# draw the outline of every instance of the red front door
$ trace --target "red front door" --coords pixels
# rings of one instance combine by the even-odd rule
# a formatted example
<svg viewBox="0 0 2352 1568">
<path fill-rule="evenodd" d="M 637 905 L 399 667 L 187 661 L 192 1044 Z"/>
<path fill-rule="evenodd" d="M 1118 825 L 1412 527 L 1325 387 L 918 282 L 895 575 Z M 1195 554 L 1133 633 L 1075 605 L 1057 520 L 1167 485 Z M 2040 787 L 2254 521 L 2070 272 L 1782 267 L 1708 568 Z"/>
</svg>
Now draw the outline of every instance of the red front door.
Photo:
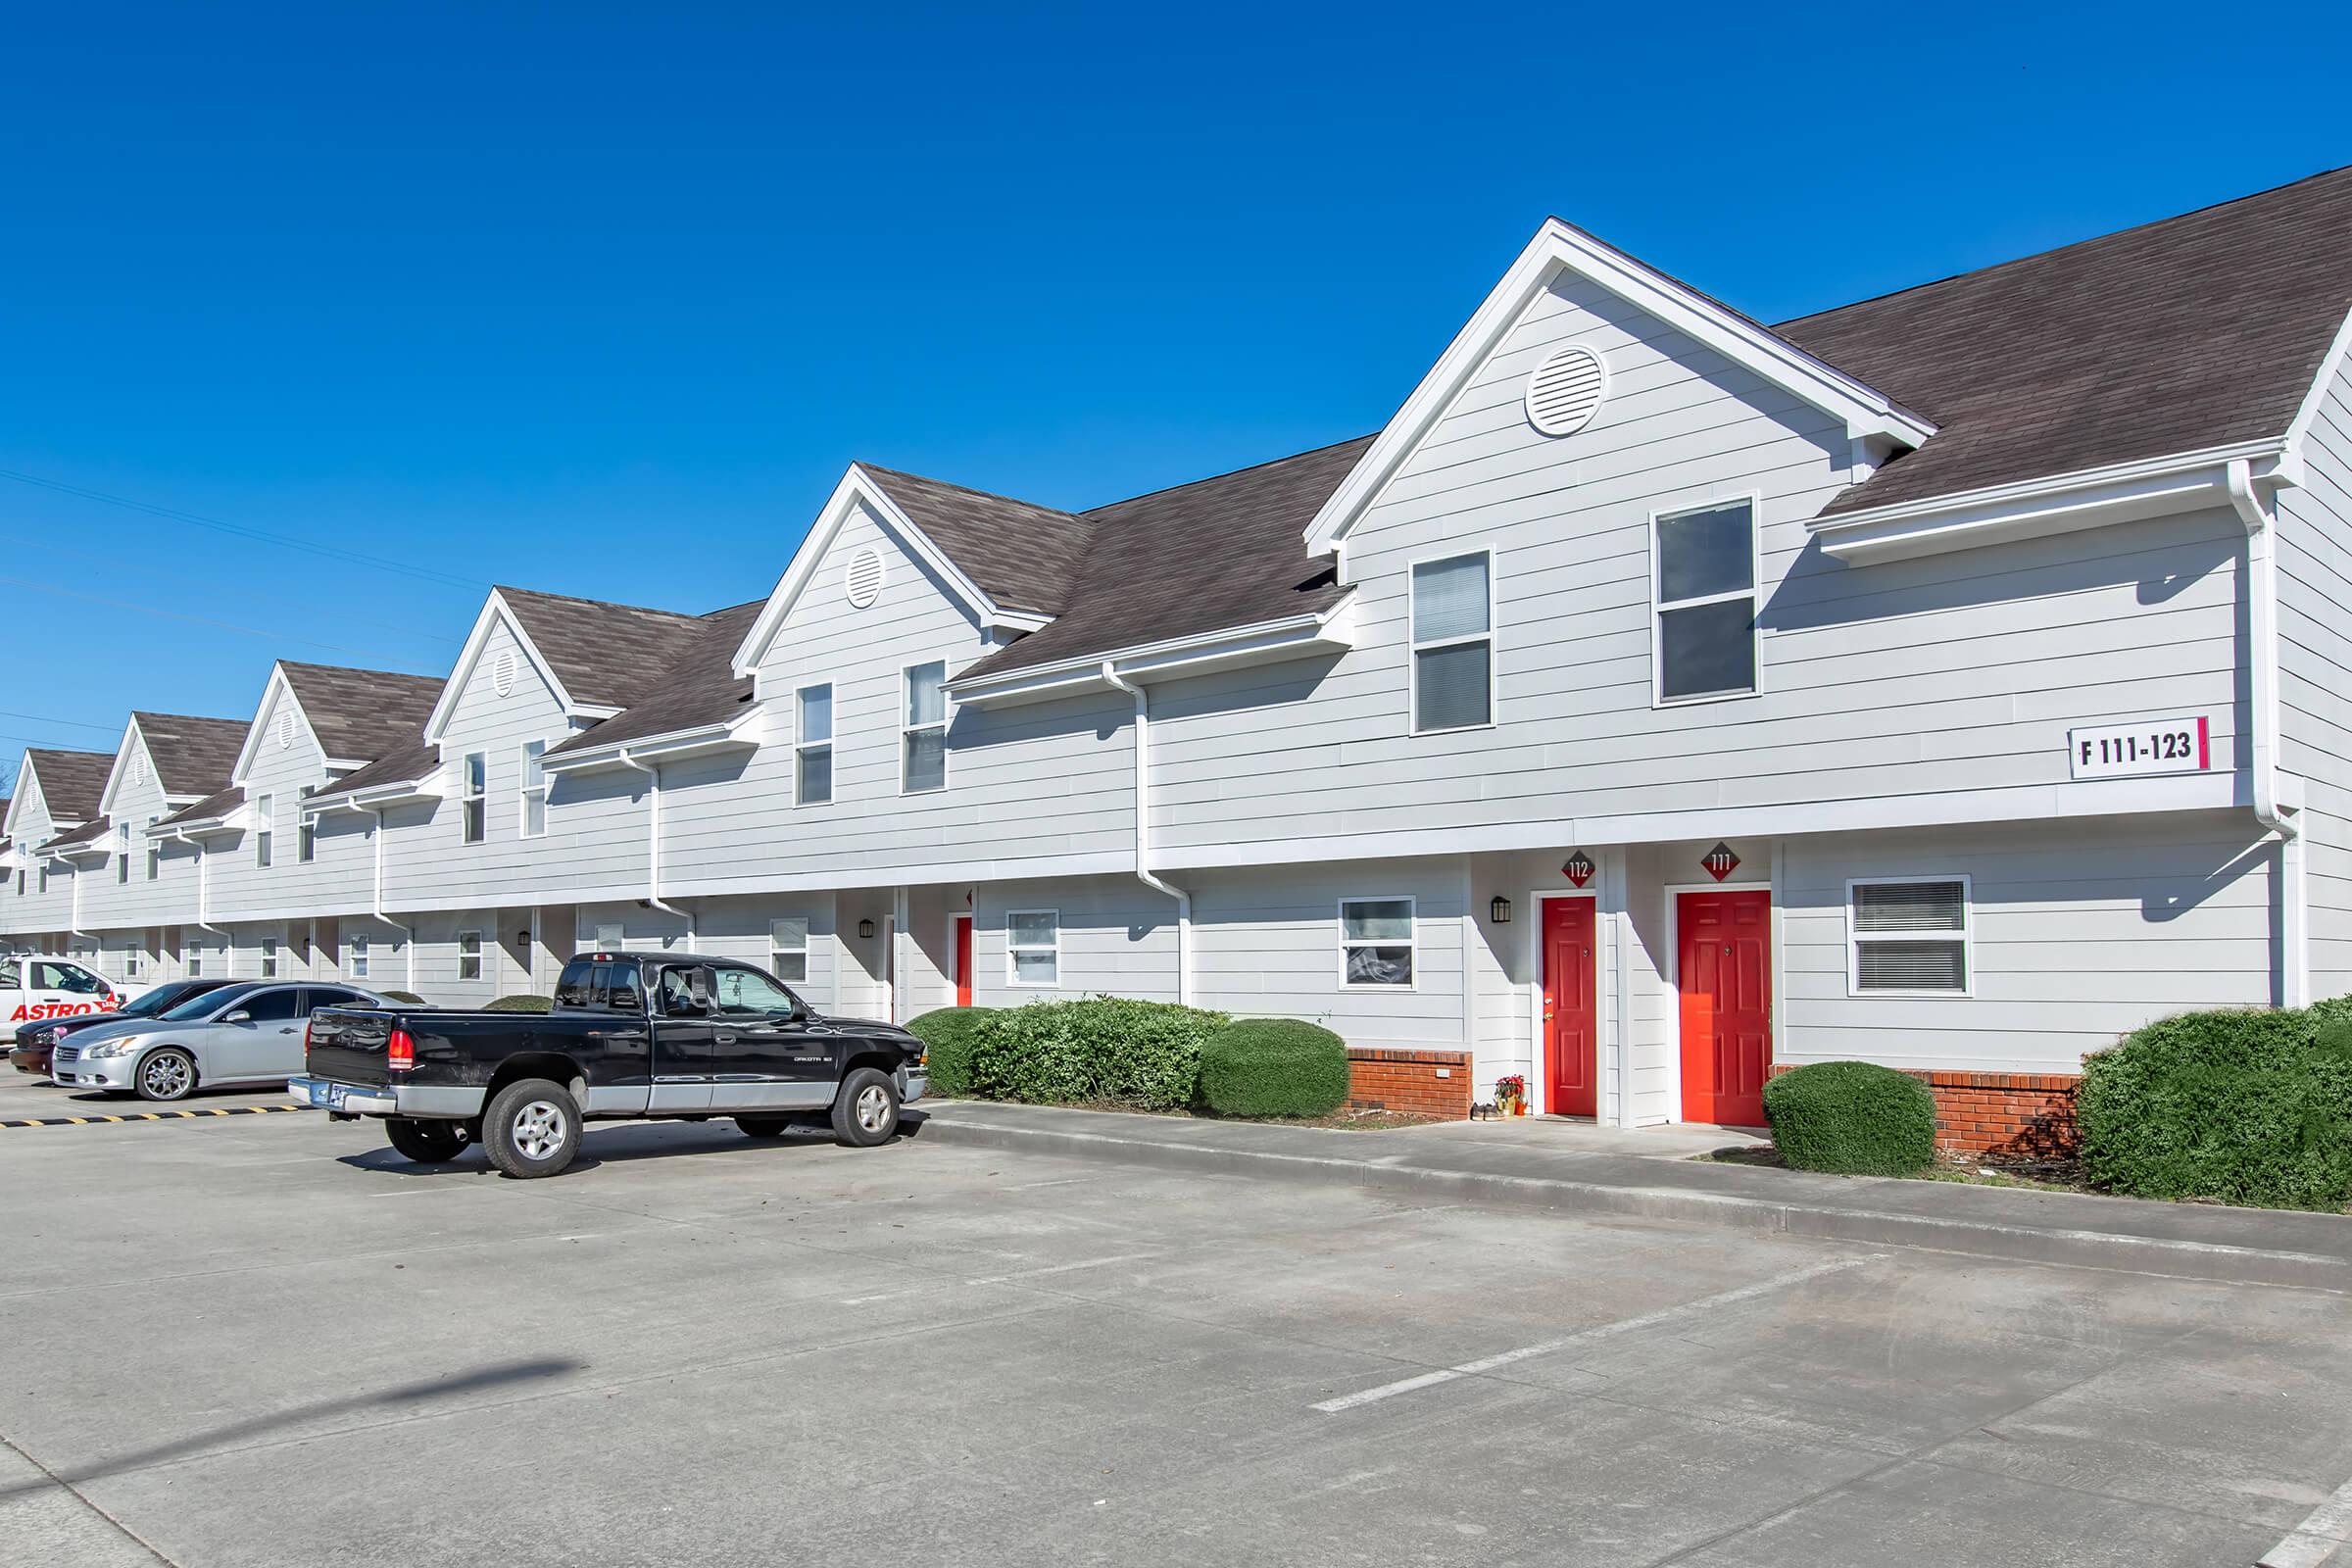
<svg viewBox="0 0 2352 1568">
<path fill-rule="evenodd" d="M 972 940 L 973 920 L 968 916 L 953 917 L 956 1006 L 968 1007 L 973 1004 L 972 977 Z"/>
<path fill-rule="evenodd" d="M 1759 1127 L 1764 1122 L 1762 1093 L 1771 1058 L 1770 937 L 1770 892 L 1722 890 L 1679 895 L 1678 932 L 1683 1116 L 1689 1121 Z"/>
<path fill-rule="evenodd" d="M 1543 965 L 1544 1047 L 1549 1075 L 1546 1105 L 1550 1113 L 1589 1116 L 1597 1114 L 1594 984 L 1594 902 L 1584 898 L 1556 898 L 1543 901 Z"/>
</svg>

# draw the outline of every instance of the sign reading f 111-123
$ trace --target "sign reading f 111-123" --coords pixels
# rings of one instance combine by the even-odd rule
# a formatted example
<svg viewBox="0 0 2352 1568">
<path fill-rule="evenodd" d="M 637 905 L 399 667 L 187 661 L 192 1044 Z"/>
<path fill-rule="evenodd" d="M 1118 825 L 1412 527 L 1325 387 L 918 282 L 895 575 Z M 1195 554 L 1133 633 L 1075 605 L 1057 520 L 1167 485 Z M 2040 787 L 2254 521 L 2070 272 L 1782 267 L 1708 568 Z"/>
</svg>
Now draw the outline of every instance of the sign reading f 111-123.
<svg viewBox="0 0 2352 1568">
<path fill-rule="evenodd" d="M 2071 777 L 2078 779 L 2150 775 L 2206 770 L 2214 766 L 2207 715 L 2194 715 L 2075 728 L 2069 732 Z"/>
</svg>

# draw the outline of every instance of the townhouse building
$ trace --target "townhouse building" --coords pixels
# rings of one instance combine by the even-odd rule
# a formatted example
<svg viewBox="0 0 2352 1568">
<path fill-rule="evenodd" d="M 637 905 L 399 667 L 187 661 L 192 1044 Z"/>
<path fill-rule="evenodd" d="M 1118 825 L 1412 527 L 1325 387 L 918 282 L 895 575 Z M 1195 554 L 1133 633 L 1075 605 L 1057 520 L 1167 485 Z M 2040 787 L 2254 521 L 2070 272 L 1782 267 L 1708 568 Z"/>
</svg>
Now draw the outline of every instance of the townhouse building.
<svg viewBox="0 0 2352 1568">
<path fill-rule="evenodd" d="M 2059 1095 L 2084 1055 L 2150 1017 L 2191 1006 L 2291 1004 L 2352 988 L 2352 732 L 2342 698 L 2352 579 L 2352 171 L 1768 327 L 1562 220 L 1546 221 L 1383 428 L 1357 440 L 1080 513 L 864 465 L 850 467 L 765 598 L 698 615 L 498 588 L 447 678 L 405 686 L 415 716 L 322 743 L 282 664 L 216 798 L 158 813 L 114 759 L 101 801 L 74 798 L 63 753 L 28 757 L 6 826 L 18 863 L 51 869 L 50 892 L 0 897 L 6 940 L 216 930 L 232 973 L 287 962 L 462 1004 L 536 989 L 579 947 L 694 947 L 770 965 L 827 1009 L 882 1015 L 1107 992 L 1324 1020 L 1387 1072 L 1471 1094 L 1519 1073 L 1537 1109 L 1619 1122 L 1759 1121 L 1764 1079 L 1789 1063 L 1856 1056 L 1922 1072 L 1947 1097 Z M 107 865 L 121 855 L 191 862 L 178 881 Z M 96 876 L 67 921 L 58 883 Z M 159 934 L 147 963 L 188 961 Z"/>
</svg>

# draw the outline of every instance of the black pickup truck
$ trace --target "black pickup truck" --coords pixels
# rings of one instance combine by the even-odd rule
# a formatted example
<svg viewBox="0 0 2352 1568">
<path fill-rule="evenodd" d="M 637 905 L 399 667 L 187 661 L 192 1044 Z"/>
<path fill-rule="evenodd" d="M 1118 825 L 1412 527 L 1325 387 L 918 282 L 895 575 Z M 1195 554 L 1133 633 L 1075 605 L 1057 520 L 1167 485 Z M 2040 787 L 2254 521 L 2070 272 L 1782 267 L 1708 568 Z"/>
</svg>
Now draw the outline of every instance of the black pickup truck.
<svg viewBox="0 0 2352 1568">
<path fill-rule="evenodd" d="M 901 1106 L 927 1092 L 920 1041 L 895 1025 L 821 1016 L 775 978 L 748 964 L 694 956 L 596 953 L 566 962 L 549 1013 L 413 1008 L 321 1008 L 309 1019 L 306 1075 L 290 1081 L 290 1092 L 340 1120 L 383 1116 L 392 1146 L 412 1161 L 447 1161 L 469 1141 L 480 1142 L 496 1167 L 515 1177 L 553 1176 L 572 1163 L 586 1119 L 731 1117 L 752 1138 L 776 1138 L 797 1117 L 827 1113 L 837 1140 L 858 1148 L 882 1144 L 896 1132 Z"/>
</svg>

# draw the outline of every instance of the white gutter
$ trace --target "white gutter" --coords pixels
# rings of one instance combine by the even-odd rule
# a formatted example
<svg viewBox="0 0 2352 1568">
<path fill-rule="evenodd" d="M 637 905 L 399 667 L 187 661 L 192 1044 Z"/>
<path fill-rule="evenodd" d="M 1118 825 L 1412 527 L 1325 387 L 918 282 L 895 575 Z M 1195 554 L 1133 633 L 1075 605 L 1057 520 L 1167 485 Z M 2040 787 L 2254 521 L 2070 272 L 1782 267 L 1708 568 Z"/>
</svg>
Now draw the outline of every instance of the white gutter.
<svg viewBox="0 0 2352 1568">
<path fill-rule="evenodd" d="M 2280 1004 L 2292 1008 L 2308 1002 L 2308 952 L 2304 847 L 2298 827 L 2279 802 L 2278 753 L 2280 734 L 2276 518 L 2255 491 L 2250 460 L 2238 457 L 2227 465 L 2226 491 L 2247 536 L 2252 793 L 2257 822 L 2278 836 L 2280 846 L 2281 970 Z"/>
<path fill-rule="evenodd" d="M 1146 886 L 1174 900 L 1177 906 L 1177 999 L 1180 1004 L 1192 1005 L 1195 997 L 1191 974 L 1192 937 L 1192 900 L 1188 891 L 1165 881 L 1150 869 L 1150 720 L 1148 692 L 1117 673 L 1113 662 L 1105 659 L 1101 665 L 1102 679 L 1111 687 L 1131 694 L 1134 705 L 1135 820 L 1135 874 Z"/>
<path fill-rule="evenodd" d="M 202 842 L 194 839 L 183 825 L 170 834 L 173 840 L 194 849 L 198 881 L 197 915 L 194 924 L 200 930 L 214 931 L 227 940 L 233 957 L 234 940 L 232 934 L 222 927 L 209 921 L 209 854 Z"/>
<path fill-rule="evenodd" d="M 415 992 L 416 945 L 414 928 L 390 918 L 386 911 L 384 898 L 386 830 L 382 819 L 385 807 L 352 807 L 371 816 L 373 845 L 373 885 L 369 913 L 375 921 L 400 933 L 402 950 L 405 956 L 405 989 Z"/>
<path fill-rule="evenodd" d="M 652 907 L 684 920 L 690 945 L 697 934 L 694 914 L 665 902 L 661 895 L 662 853 L 661 846 L 661 815 L 662 782 L 659 764 L 641 761 L 631 748 L 623 746 L 616 757 L 620 763 L 649 776 L 649 889 L 646 903 Z"/>
</svg>

